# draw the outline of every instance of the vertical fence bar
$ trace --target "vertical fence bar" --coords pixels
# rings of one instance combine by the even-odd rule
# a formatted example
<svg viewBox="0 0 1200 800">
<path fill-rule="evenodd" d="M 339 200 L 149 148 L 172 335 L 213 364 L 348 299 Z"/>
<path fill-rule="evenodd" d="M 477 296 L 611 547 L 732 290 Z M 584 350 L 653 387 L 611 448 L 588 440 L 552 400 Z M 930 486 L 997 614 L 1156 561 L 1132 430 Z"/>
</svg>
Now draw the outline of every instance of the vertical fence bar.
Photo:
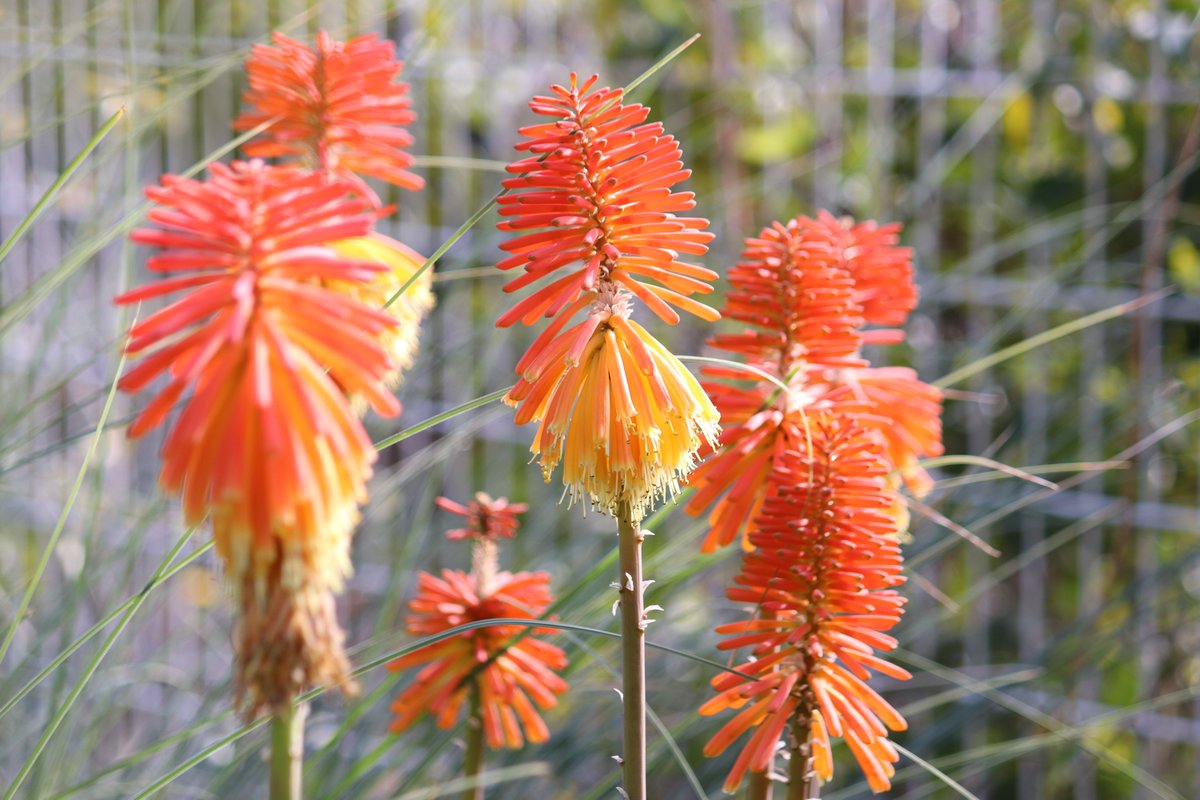
<svg viewBox="0 0 1200 800">
<path fill-rule="evenodd" d="M 1087 55 L 1081 71 L 1081 88 L 1087 101 L 1083 148 L 1084 156 L 1084 211 L 1082 240 L 1096 234 L 1103 242 L 1107 214 L 1107 170 L 1104 135 L 1097 125 L 1094 111 L 1101 96 L 1094 78 L 1097 66 L 1106 62 L 1108 33 L 1106 0 L 1091 0 L 1087 9 L 1089 39 Z M 1103 459 L 1103 445 L 1107 439 L 1103 404 L 1096 395 L 1108 359 L 1108 347 L 1104 328 L 1096 327 L 1083 332 L 1081 342 L 1083 353 L 1079 381 L 1079 422 L 1077 438 L 1080 457 L 1087 462 Z M 1104 546 L 1104 528 L 1098 527 L 1083 533 L 1076 546 L 1077 591 L 1076 615 L 1081 618 L 1101 606 L 1103 596 L 1101 572 Z M 1075 800 L 1097 800 L 1096 765 L 1092 755 L 1081 751 L 1073 757 L 1072 781 Z M 1079 671 L 1073 692 L 1078 710 L 1073 722 L 1081 723 L 1087 713 L 1082 709 L 1097 697 L 1100 690 L 1099 672 L 1089 659 Z M 1107 246 L 1097 247 L 1083 268 L 1083 278 L 1088 285 L 1100 288 L 1108 285 Z"/>
<path fill-rule="evenodd" d="M 969 154 L 971 170 L 969 202 L 972 209 L 969 225 L 969 252 L 978 252 L 990 244 L 996 234 L 994 217 L 996 144 L 992 133 L 987 133 Z M 992 626 L 997 622 L 994 608 L 997 591 L 993 588 L 975 596 L 965 614 L 969 622 L 964 635 L 965 662 L 979 679 L 985 678 L 992 662 Z M 977 87 L 984 85 L 982 78 L 995 66 L 990 15 L 995 9 L 984 0 L 969 7 L 966 34 L 970 43 L 970 82 Z M 989 305 L 980 302 L 982 288 L 994 274 L 994 263 L 973 271 L 965 292 L 969 302 L 963 307 L 968 342 L 982 342 L 994 326 L 995 318 Z M 982 404 L 971 402 L 965 408 L 967 453 L 991 453 L 993 432 L 990 416 Z M 966 547 L 965 566 L 970 582 L 987 580 L 993 566 L 993 558 L 976 547 Z M 964 748 L 977 748 L 986 741 L 986 729 L 982 726 L 968 726 L 962 740 Z M 993 379 L 983 374 L 972 381 L 968 388 L 978 392 L 986 392 Z M 971 114 L 983 114 L 996 99 L 985 96 L 981 101 L 972 105 Z M 987 780 L 976 778 L 967 784 L 976 794 L 987 792 Z M 943 20 L 946 36 L 950 34 L 949 20 Z M 945 179 L 949 179 L 949 172 L 939 167 Z"/>
<path fill-rule="evenodd" d="M 1148 38 L 1149 75 L 1144 95 L 1145 133 L 1142 175 L 1143 191 L 1150 192 L 1166 175 L 1167 117 L 1162 97 L 1166 75 L 1166 67 L 1161 35 L 1167 19 L 1164 0 L 1153 0 L 1151 7 L 1154 34 Z M 1162 389 L 1162 340 L 1161 321 L 1153 311 L 1142 309 L 1136 319 L 1136 421 L 1137 439 L 1142 439 L 1155 429 L 1155 405 Z M 1133 610 L 1140 631 L 1146 625 L 1157 633 L 1158 601 L 1159 538 L 1164 531 L 1139 531 L 1133 521 L 1127 528 L 1136 536 L 1135 572 L 1138 589 Z M 1164 202 L 1161 197 L 1146 211 L 1141 228 L 1143 261 L 1140 285 L 1142 292 L 1156 291 L 1164 282 L 1160 257 L 1166 249 L 1157 246 L 1158 237 L 1167 236 L 1169 221 L 1164 218 Z M 1137 636 L 1139 698 L 1150 698 L 1155 692 L 1164 653 L 1158 636 L 1148 642 Z M 1152 474 L 1153 462 L 1160 449 L 1155 445 L 1141 453 L 1136 460 L 1136 502 L 1154 502 L 1160 498 L 1159 485 Z M 1154 775 L 1165 769 L 1169 748 L 1160 740 L 1152 736 L 1143 746 L 1143 762 Z M 1138 796 L 1150 796 L 1143 790 Z"/>
<path fill-rule="evenodd" d="M 868 160 L 867 176 L 870 183 L 871 196 L 870 205 L 864 211 L 882 220 L 892 219 L 894 202 L 892 175 L 896 137 L 893 127 L 895 50 L 894 45 L 896 8 L 894 0 L 868 0 L 866 21 L 868 49 L 867 68 L 868 114 L 867 118 Z"/>
<path fill-rule="evenodd" d="M 813 36 L 816 62 L 815 77 L 816 118 L 818 127 L 819 160 L 813 176 L 814 207 L 835 210 L 841 205 L 840 188 L 843 177 L 843 145 L 844 125 L 843 104 L 846 87 L 843 54 L 843 0 L 821 0 L 817 7 Z"/>
</svg>

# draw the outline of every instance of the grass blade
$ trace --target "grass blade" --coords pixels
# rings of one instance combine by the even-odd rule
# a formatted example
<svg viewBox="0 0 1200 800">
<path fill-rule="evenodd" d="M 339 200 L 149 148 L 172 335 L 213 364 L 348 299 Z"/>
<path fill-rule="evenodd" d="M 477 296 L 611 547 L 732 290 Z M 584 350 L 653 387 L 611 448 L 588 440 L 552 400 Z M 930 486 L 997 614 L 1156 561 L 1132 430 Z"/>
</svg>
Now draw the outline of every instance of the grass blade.
<svg viewBox="0 0 1200 800">
<path fill-rule="evenodd" d="M 75 685 L 54 715 L 7 791 L 3 796 L 3 800 L 11 800 L 29 775 L 46 746 L 54 735 L 116 641 L 145 601 L 152 584 L 148 584 L 138 595 L 135 602 L 128 607 L 120 621 L 88 663 Z M 172 562 L 190 538 L 193 529 L 188 529 L 163 560 L 163 568 Z"/>
<path fill-rule="evenodd" d="M 891 742 L 894 748 L 923 769 L 933 775 L 962 797 L 972 800 L 978 800 L 977 797 L 951 778 L 945 773 L 933 765 L 897 743 Z"/>
<path fill-rule="evenodd" d="M 214 544 L 210 541 L 173 566 L 164 560 L 160 568 L 139 593 L 128 598 L 76 639 L 8 700 L 0 709 L 1 718 L 84 645 L 121 614 L 138 602 L 139 598 L 161 585 L 209 551 Z M 191 528 L 184 536 L 190 536 L 196 528 Z"/>
<path fill-rule="evenodd" d="M 0 646 L 0 662 L 2 662 L 11 645 L 17 630 L 28 609 L 55 548 L 80 491 L 92 461 L 97 451 L 116 394 L 118 381 L 123 371 L 126 355 L 122 353 L 102 411 L 91 441 L 64 507 L 59 517 L 19 606 Z"/>
<path fill-rule="evenodd" d="M 936 388 L 947 388 L 985 371 L 999 364 L 1056 340 L 1081 331 L 1093 326 L 1121 316 L 1156 302 L 1170 294 L 1172 290 L 1165 289 L 1073 320 L 989 354 L 947 374 L 933 383 Z"/>
<path fill-rule="evenodd" d="M 503 397 L 511 390 L 511 386 L 479 397 L 425 420 L 375 443 L 375 449 L 381 450 L 457 416 L 490 403 Z"/>
<path fill-rule="evenodd" d="M 16 227 L 12 235 L 0 247 L 0 262 L 2 262 L 15 245 L 48 207 L 57 195 L 92 152 L 126 113 L 123 106 L 116 111 L 60 174 L 30 211 Z"/>
</svg>

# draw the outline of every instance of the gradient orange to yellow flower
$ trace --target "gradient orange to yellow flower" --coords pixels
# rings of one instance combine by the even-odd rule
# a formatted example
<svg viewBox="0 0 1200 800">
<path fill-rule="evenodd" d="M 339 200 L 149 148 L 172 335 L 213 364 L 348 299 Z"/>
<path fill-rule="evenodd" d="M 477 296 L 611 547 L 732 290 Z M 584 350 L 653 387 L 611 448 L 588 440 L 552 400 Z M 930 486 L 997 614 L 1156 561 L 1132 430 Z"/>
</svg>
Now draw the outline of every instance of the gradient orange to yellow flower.
<svg viewBox="0 0 1200 800">
<path fill-rule="evenodd" d="M 348 544 L 376 452 L 342 390 L 360 395 L 379 413 L 393 417 L 401 407 L 381 383 L 392 364 L 377 339 L 396 323 L 389 315 L 320 286 L 321 281 L 370 282 L 380 269 L 376 264 L 347 259 L 329 246 L 338 240 L 368 235 L 375 215 L 350 183 L 324 175 L 256 162 L 212 165 L 207 182 L 167 175 L 146 193 L 155 204 L 146 217 L 159 227 L 135 230 L 132 240 L 161 250 L 146 265 L 167 278 L 121 295 L 116 302 L 130 304 L 179 292 L 187 293 L 132 327 L 126 352 L 142 360 L 119 382 L 123 391 L 140 392 L 162 375 L 168 379 L 131 425 L 128 435 L 138 437 L 163 423 L 178 404 L 182 409 L 166 435 L 160 483 L 165 493 L 181 494 L 185 520 L 191 525 L 211 516 L 216 548 L 243 600 L 242 642 L 250 647 L 269 629 L 293 641 L 280 655 L 309 665 L 268 664 L 248 673 L 248 652 L 240 651 L 242 684 L 251 711 L 288 702 L 295 686 L 345 681 L 339 631 L 323 593 L 338 590 L 350 569 Z M 298 653 L 308 637 L 331 654 Z"/>
<path fill-rule="evenodd" d="M 338 176 L 353 183 L 357 192 L 378 206 L 381 201 L 362 178 L 371 176 L 410 190 L 423 188 L 423 179 L 407 171 L 414 158 L 405 150 L 413 141 L 406 127 L 415 120 L 406 84 L 396 82 L 402 68 L 391 43 L 368 35 L 342 43 L 320 32 L 313 48 L 276 32 L 273 45 L 256 45 L 246 66 L 250 88 L 242 100 L 250 107 L 234 122 L 235 130 L 247 131 L 270 122 L 269 128 L 243 147 L 249 155 L 281 158 L 302 167 Z M 395 388 L 416 357 L 421 322 L 434 304 L 431 269 L 422 269 L 426 259 L 404 244 L 378 233 L 332 244 L 348 259 L 374 262 L 384 267 L 371 282 L 327 280 L 326 285 L 366 304 L 387 309 L 400 325 L 388 328 L 381 341 L 392 357 L 395 367 L 386 376 L 386 385 Z M 362 400 L 356 397 L 355 408 L 361 410 Z M 394 297 L 407 284 L 404 294 Z"/>
<path fill-rule="evenodd" d="M 564 651 L 538 637 L 553 630 L 509 624 L 487 626 L 465 631 L 390 662 L 388 668 L 397 671 L 424 665 L 412 682 L 392 703 L 394 732 L 402 732 L 427 712 L 435 717 L 438 727 L 452 727 L 467 703 L 477 716 L 490 747 L 520 748 L 525 742 L 540 743 L 549 739 L 549 731 L 537 709 L 551 709 L 568 685 L 557 673 L 568 665 Z M 516 534 L 516 517 L 525 507 L 479 493 L 467 507 L 445 498 L 438 498 L 437 506 L 468 518 L 468 528 L 448 531 L 448 539 L 473 541 L 471 573 L 444 569 L 440 578 L 422 571 L 418 577 L 418 591 L 409 605 L 408 632 L 416 636 L 432 636 L 468 623 L 496 619 L 539 619 L 553 601 L 549 575 L 543 572 L 510 573 L 497 570 L 497 541 Z"/>
<path fill-rule="evenodd" d="M 865 682 L 875 672 L 904 680 L 908 673 L 875 655 L 898 644 L 885 632 L 899 622 L 904 600 L 895 589 L 903 582 L 897 525 L 891 510 L 893 496 L 885 481 L 889 471 L 877 434 L 847 415 L 825 412 L 811 415 L 808 437 L 785 454 L 781 467 L 792 479 L 765 501 L 741 569 L 727 595 L 732 600 L 756 608 L 754 617 L 718 627 L 727 638 L 718 646 L 726 651 L 749 647 L 751 656 L 734 667 L 739 674 L 724 673 L 711 681 L 718 695 L 701 706 L 701 715 L 738 711 L 705 747 L 705 755 L 717 756 L 745 734 L 750 734 L 725 783 L 725 791 L 734 792 L 748 771 L 766 772 L 782 740 L 789 739 L 794 758 L 806 758 L 819 780 L 828 781 L 834 772 L 829 737 L 843 737 L 875 792 L 888 788 L 898 755 L 886 735 L 907 726 L 899 713 Z"/>
<path fill-rule="evenodd" d="M 543 350 L 531 350 L 521 378 L 507 396 L 518 407 L 516 423 L 540 422 L 530 451 L 539 456 L 546 480 L 560 464 L 572 500 L 589 499 L 597 507 L 614 516 L 620 504 L 626 503 L 638 520 L 655 501 L 679 491 L 679 483 L 694 466 L 701 443 L 715 444 L 718 434 L 718 416 L 697 380 L 653 337 L 629 317 L 628 301 L 618 301 L 612 306 L 592 309 L 585 321 L 559 335 Z"/>
<path fill-rule="evenodd" d="M 414 159 L 405 149 L 414 141 L 406 127 L 415 120 L 407 85 L 396 81 L 404 65 L 395 59 L 394 44 L 367 34 L 343 43 L 332 39 L 324 32 L 318 32 L 314 47 L 275 32 L 272 45 L 255 45 L 246 65 L 249 87 L 242 100 L 250 107 L 233 123 L 236 131 L 247 131 L 268 123 L 271 127 L 243 147 L 248 155 L 267 158 L 283 157 L 297 160 L 302 167 L 330 173 L 354 182 L 358 191 L 378 204 L 378 199 L 360 177 L 373 177 L 407 189 L 421 189 L 425 181 L 408 171 Z"/>
<path fill-rule="evenodd" d="M 692 468 L 700 444 L 715 437 L 717 416 L 710 401 L 677 358 L 630 318 L 634 296 L 670 325 L 680 320 L 676 308 L 712 321 L 720 315 L 691 296 L 711 293 L 715 272 L 679 260 L 680 255 L 703 255 L 711 238 L 706 219 L 676 216 L 694 207 L 694 194 L 671 190 L 689 177 L 676 139 L 663 133 L 662 123 L 645 123 L 650 110 L 639 104 L 623 104 L 623 91 L 595 87 L 596 75 L 580 84 L 573 73 L 568 87 L 553 86 L 551 95 L 534 97 L 530 109 L 553 120 L 521 129 L 527 138 L 516 147 L 532 155 L 508 165 L 516 176 L 503 182 L 509 193 L 499 199 L 502 231 L 520 232 L 501 247 L 514 255 L 497 264 L 502 269 L 523 268 L 524 273 L 504 286 L 508 293 L 551 279 L 500 317 L 496 325 L 535 324 L 541 317 L 554 319 L 516 366 L 519 380 L 505 401 L 518 406 L 517 423 L 539 422 L 532 450 L 538 455 L 547 481 L 560 462 L 571 499 L 586 499 L 610 514 L 626 502 L 638 518 L 655 499 L 677 490 L 680 479 Z M 573 317 L 586 311 L 584 321 L 568 328 Z"/>
<path fill-rule="evenodd" d="M 941 454 L 941 392 L 919 381 L 910 369 L 870 369 L 861 353 L 862 344 L 900 341 L 903 333 L 894 329 L 865 329 L 866 324 L 902 325 L 916 301 L 909 249 L 895 246 L 898 227 L 839 220 L 822 211 L 815 220 L 801 216 L 784 224 L 776 222 L 746 243 L 741 260 L 729 274 L 731 287 L 724 314 L 752 327 L 742 332 L 713 336 L 709 344 L 741 357 L 747 366 L 775 380 L 736 367 L 706 366 L 703 374 L 723 381 L 704 384 L 721 414 L 723 433 L 720 448 L 694 471 L 688 483 L 697 490 L 686 510 L 696 516 L 709 507 L 710 530 L 701 548 L 708 553 L 741 537 L 747 548 L 762 504 L 779 488 L 773 465 L 804 435 L 806 415 L 833 403 L 847 413 L 866 414 L 886 437 L 888 457 L 916 493 L 927 489 L 930 481 L 916 461 Z"/>
<path fill-rule="evenodd" d="M 373 308 L 384 308 L 399 323 L 385 330 L 379 341 L 391 357 L 393 368 L 385 377 L 385 384 L 391 387 L 397 386 L 403 373 L 413 366 L 418 350 L 420 325 L 435 303 L 432 287 L 433 269 L 420 270 L 426 259 L 410 247 L 379 233 L 373 233 L 369 236 L 332 242 L 332 247 L 345 258 L 378 264 L 384 268 L 368 283 L 357 281 L 327 281 L 325 285 Z M 388 306 L 388 301 L 407 284 L 407 289 Z"/>
</svg>

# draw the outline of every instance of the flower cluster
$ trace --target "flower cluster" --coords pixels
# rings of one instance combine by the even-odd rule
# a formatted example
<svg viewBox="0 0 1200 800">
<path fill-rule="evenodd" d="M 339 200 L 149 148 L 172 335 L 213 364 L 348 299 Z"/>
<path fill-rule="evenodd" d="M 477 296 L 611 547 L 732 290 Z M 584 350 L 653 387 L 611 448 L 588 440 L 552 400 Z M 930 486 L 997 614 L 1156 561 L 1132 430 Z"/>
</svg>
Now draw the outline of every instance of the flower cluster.
<svg viewBox="0 0 1200 800">
<path fill-rule="evenodd" d="M 872 670 L 900 678 L 908 675 L 873 654 L 896 646 L 883 632 L 897 624 L 903 604 L 894 587 L 901 583 L 899 537 L 908 517 L 896 476 L 902 476 L 912 492 L 925 492 L 930 484 L 917 459 L 941 453 L 941 394 L 906 368 L 871 368 L 861 353 L 864 345 L 901 342 L 899 329 L 916 303 L 910 251 L 897 245 L 899 227 L 839 220 L 823 211 L 816 219 L 800 216 L 785 224 L 777 222 L 746 242 L 742 258 L 730 273 L 731 290 L 724 313 L 750 327 L 742 332 L 714 336 L 710 345 L 743 358 L 744 367 L 705 367 L 707 377 L 723 380 L 705 385 L 720 412 L 724 431 L 717 451 L 691 474 L 690 483 L 696 491 L 686 510 L 697 515 L 710 508 L 706 552 L 741 538 L 746 553 L 730 599 L 751 605 L 754 617 L 717 629 L 729 636 L 722 648 L 752 647 L 752 657 L 739 671 L 715 679 L 718 696 L 703 706 L 702 714 L 746 706 L 710 742 L 706 752 L 714 756 L 754 728 L 725 786 L 732 792 L 748 771 L 766 772 L 782 737 L 791 736 L 793 753 L 822 781 L 832 776 L 829 736 L 843 736 L 876 790 L 887 787 L 897 753 L 887 741 L 887 729 L 903 729 L 903 720 L 865 683 Z"/>
<path fill-rule="evenodd" d="M 758 610 L 754 617 L 717 628 L 727 638 L 719 646 L 726 651 L 749 646 L 752 657 L 735 668 L 742 674 L 725 673 L 712 680 L 718 695 L 700 707 L 701 714 L 713 714 L 729 708 L 740 710 L 706 745 L 705 755 L 716 756 L 745 733 L 755 728 L 725 783 L 726 791 L 734 792 L 747 771 L 767 772 L 780 739 L 798 719 L 807 730 L 807 755 L 818 778 L 828 780 L 833 773 L 829 735 L 844 737 L 875 791 L 887 789 L 898 755 L 887 739 L 887 730 L 904 730 L 904 719 L 865 682 L 874 671 L 903 680 L 909 674 L 874 655 L 894 648 L 897 641 L 883 632 L 898 623 L 904 601 L 894 588 L 903 582 L 897 525 L 886 480 L 888 466 L 874 435 L 848 415 L 816 412 L 810 420 L 810 434 L 796 449 L 785 452 L 780 469 L 787 470 L 793 480 L 765 502 L 741 569 L 727 595 Z"/>
<path fill-rule="evenodd" d="M 704 367 L 706 376 L 736 381 L 704 385 L 720 411 L 723 434 L 718 452 L 694 470 L 689 483 L 697 490 L 686 509 L 696 516 L 711 506 L 710 531 L 702 547 L 707 553 L 732 542 L 741 532 L 746 545 L 764 501 L 778 491 L 773 468 L 780 454 L 795 448 L 805 429 L 804 416 L 814 407 L 837 406 L 847 413 L 866 414 L 863 421 L 884 436 L 890 464 L 918 495 L 928 488 L 928 476 L 917 466 L 917 458 L 941 454 L 941 393 L 905 368 L 870 368 L 861 354 L 862 344 L 898 341 L 903 335 L 895 329 L 865 328 L 867 324 L 900 325 L 916 302 L 910 251 L 895 245 L 899 226 L 850 223 L 823 213 L 815 220 L 803 216 L 765 228 L 757 238 L 748 239 L 740 262 L 728 273 L 731 287 L 724 314 L 753 327 L 743 332 L 713 336 L 710 345 L 742 357 L 751 371 L 729 367 Z"/>
<path fill-rule="evenodd" d="M 350 572 L 349 546 L 376 453 L 358 416 L 368 406 L 389 417 L 401 411 L 387 385 L 411 362 L 418 322 L 431 303 L 427 277 L 385 312 L 384 303 L 415 275 L 425 260 L 404 246 L 371 231 L 381 204 L 361 176 L 372 176 L 417 189 L 421 181 L 403 170 L 412 160 L 401 148 L 412 141 L 403 126 L 413 119 L 391 45 L 365 37 L 341 44 L 320 33 L 315 49 L 278 35 L 275 46 L 257 46 L 247 66 L 251 87 L 245 98 L 250 108 L 234 126 L 244 131 L 271 123 L 245 150 L 253 157 L 284 157 L 285 164 L 271 167 L 260 160 L 213 165 L 204 181 L 167 175 L 146 193 L 155 206 L 146 216 L 154 226 L 133 232 L 134 242 L 159 249 L 146 266 L 166 278 L 116 298 L 125 305 L 185 291 L 182 297 L 132 326 L 126 352 L 142 360 L 121 380 L 120 388 L 134 393 L 165 376 L 166 381 L 128 430 L 135 438 L 164 423 L 177 405 L 181 408 L 165 439 L 160 483 L 165 492 L 181 494 L 185 517 L 192 525 L 210 516 L 216 545 L 240 604 L 236 642 L 238 702 L 248 714 L 282 710 L 301 692 L 316 685 L 350 687 L 349 668 L 332 598 Z"/>
<path fill-rule="evenodd" d="M 371 176 L 413 191 L 424 187 L 423 179 L 407 171 L 414 159 L 404 149 L 414 141 L 406 128 L 415 120 L 407 85 L 396 81 L 404 66 L 394 58 L 394 45 L 368 34 L 343 43 L 331 39 L 325 32 L 318 32 L 314 48 L 276 32 L 273 36 L 274 45 L 255 45 L 246 66 L 249 89 L 242 98 L 248 108 L 234 123 L 235 130 L 250 131 L 264 124 L 271 127 L 244 147 L 247 154 L 254 157 L 284 157 L 294 159 L 307 169 L 326 171 L 355 182 L 361 193 L 378 204 L 378 199 L 360 177 Z"/>
<path fill-rule="evenodd" d="M 451 530 L 446 533 L 448 539 L 457 540 L 483 538 L 488 539 L 513 538 L 520 524 L 516 516 L 527 511 L 527 505 L 509 503 L 506 498 L 493 499 L 485 492 L 478 492 L 472 501 L 464 505 L 445 497 L 436 498 L 435 504 L 440 508 L 451 513 L 462 516 L 467 520 L 466 527 Z"/>
<path fill-rule="evenodd" d="M 396 324 L 388 314 L 321 286 L 320 280 L 367 283 L 379 269 L 375 264 L 348 260 L 331 246 L 336 240 L 368 233 L 374 216 L 348 183 L 319 174 L 256 162 L 212 165 L 208 182 L 168 176 L 146 193 L 157 205 L 147 216 L 160 227 L 135 230 L 133 241 L 161 249 L 146 265 L 169 278 L 126 293 L 116 301 L 127 304 L 186 290 L 186 295 L 132 326 L 127 351 L 143 360 L 120 380 L 123 391 L 139 391 L 163 374 L 169 379 L 128 430 L 135 437 L 161 424 L 189 388 L 191 392 L 163 445 L 162 489 L 182 496 L 185 519 L 192 525 L 211 515 L 217 551 L 247 606 L 241 639 L 249 647 L 272 625 L 296 642 L 275 654 L 270 664 L 250 665 L 250 655 L 240 646 L 241 682 L 251 709 L 288 702 L 297 663 L 325 664 L 323 669 L 301 670 L 300 684 L 344 682 L 339 632 L 323 606 L 320 624 L 306 625 L 300 596 L 338 590 L 349 571 L 349 540 L 376 453 L 344 392 L 362 395 L 380 414 L 397 415 L 400 406 L 382 382 L 392 363 L 378 338 Z M 290 598 L 269 601 L 276 613 L 269 615 L 252 598 L 269 598 L 279 586 Z M 314 638 L 313 647 L 302 646 L 305 634 Z"/>
<path fill-rule="evenodd" d="M 405 149 L 413 142 L 407 127 L 415 120 L 407 85 L 396 81 L 404 66 L 395 58 L 394 45 L 369 34 L 341 43 L 320 32 L 313 47 L 275 32 L 272 45 L 255 45 L 246 65 L 249 89 L 242 98 L 247 108 L 234 123 L 235 130 L 249 131 L 267 124 L 267 128 L 243 147 L 253 157 L 276 157 L 300 167 L 350 181 L 359 195 L 378 207 L 382 202 L 363 177 L 375 178 L 408 190 L 421 190 L 424 180 L 408 171 L 414 159 Z M 400 324 L 391 328 L 383 341 L 395 363 L 386 380 L 393 388 L 415 359 L 420 322 L 433 306 L 432 269 L 422 269 L 426 258 L 403 244 L 377 232 L 333 244 L 348 259 L 374 262 L 383 267 L 369 284 L 331 280 L 326 284 L 376 308 L 386 307 Z"/>
<path fill-rule="evenodd" d="M 451 727 L 468 700 L 491 748 L 520 748 L 525 742 L 538 743 L 548 740 L 549 730 L 537 710 L 552 708 L 568 685 L 557 673 L 568 665 L 564 651 L 538 637 L 548 630 L 517 625 L 489 625 L 460 633 L 388 663 L 392 671 L 423 665 L 411 685 L 394 700 L 392 731 L 401 732 L 426 713 L 434 715 L 440 728 Z M 448 531 L 448 538 L 473 540 L 472 572 L 444 570 L 440 578 L 421 571 L 417 592 L 409 606 L 408 631 L 415 636 L 431 636 L 468 623 L 497 619 L 539 619 L 553 601 L 549 575 L 542 572 L 513 574 L 496 570 L 496 538 L 514 536 L 521 507 L 480 494 L 468 507 L 440 497 L 438 506 L 468 516 L 470 528 Z"/>
<path fill-rule="evenodd" d="M 547 278 L 553 278 L 500 317 L 499 327 L 553 320 L 517 365 L 518 382 L 505 401 L 518 406 L 517 423 L 538 422 L 534 446 L 547 479 L 561 462 L 571 499 L 585 499 L 612 515 L 623 505 L 639 518 L 653 501 L 674 490 L 694 465 L 697 448 L 717 435 L 717 411 L 677 359 L 630 317 L 634 296 L 669 325 L 679 321 L 678 309 L 711 321 L 720 315 L 691 296 L 712 292 L 713 271 L 679 260 L 680 254 L 703 255 L 711 238 L 705 219 L 677 216 L 695 207 L 693 193 L 672 191 L 691 174 L 683 166 L 679 144 L 657 123 L 647 123 L 648 107 L 623 103 L 623 90 L 595 87 L 596 75 L 581 84 L 572 73 L 569 87 L 553 86 L 552 95 L 534 97 L 530 109 L 552 120 L 524 128 L 517 149 L 531 154 L 509 165 L 508 194 L 500 198 L 501 230 L 519 233 L 501 246 L 511 254 L 498 268 L 525 270 L 504 287 L 510 293 Z M 584 322 L 568 327 L 574 316 L 586 311 Z"/>
</svg>

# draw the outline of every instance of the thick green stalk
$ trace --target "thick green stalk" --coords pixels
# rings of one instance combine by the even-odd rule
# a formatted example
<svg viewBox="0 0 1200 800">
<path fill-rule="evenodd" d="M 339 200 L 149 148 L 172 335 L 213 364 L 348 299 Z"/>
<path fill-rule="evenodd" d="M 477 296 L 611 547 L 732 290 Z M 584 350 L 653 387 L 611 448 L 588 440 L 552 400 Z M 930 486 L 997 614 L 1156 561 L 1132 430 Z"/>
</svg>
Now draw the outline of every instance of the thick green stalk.
<svg viewBox="0 0 1200 800">
<path fill-rule="evenodd" d="M 624 740 L 622 767 L 625 793 L 630 800 L 646 800 L 646 719 L 644 607 L 641 547 L 643 538 L 638 520 L 634 519 L 629 505 L 623 502 L 618 509 L 619 592 L 620 596 L 623 675 Z"/>
<path fill-rule="evenodd" d="M 308 704 L 301 702 L 294 704 L 287 709 L 276 713 L 271 720 L 270 800 L 302 800 L 302 771 L 304 727 Z"/>
<path fill-rule="evenodd" d="M 770 767 L 767 771 L 761 772 L 751 772 L 749 778 L 749 782 L 746 796 L 746 800 L 771 800 L 772 796 L 773 780 L 769 777 Z"/>
<path fill-rule="evenodd" d="M 462 793 L 461 800 L 483 800 L 485 784 L 481 778 L 484 761 L 484 732 L 478 687 L 473 687 L 471 691 L 471 712 L 467 722 L 466 749 L 464 760 L 464 774 L 467 784 Z"/>
<path fill-rule="evenodd" d="M 802 714 L 796 716 L 793 728 L 793 736 L 796 743 L 792 751 L 789 769 L 787 800 L 820 800 L 820 782 L 813 769 L 811 738 L 811 723 L 805 724 L 811 718 L 811 714 Z"/>
</svg>

